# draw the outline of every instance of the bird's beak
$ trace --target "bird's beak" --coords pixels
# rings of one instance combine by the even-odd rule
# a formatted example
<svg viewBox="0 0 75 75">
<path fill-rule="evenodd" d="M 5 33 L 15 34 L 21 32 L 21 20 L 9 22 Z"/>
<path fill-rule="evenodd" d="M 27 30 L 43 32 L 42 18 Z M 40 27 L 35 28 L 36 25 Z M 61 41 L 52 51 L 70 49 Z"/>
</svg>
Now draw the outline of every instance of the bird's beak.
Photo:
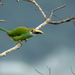
<svg viewBox="0 0 75 75">
<path fill-rule="evenodd" d="M 44 34 L 41 30 L 37 30 L 35 29 L 33 33 L 34 34 Z"/>
</svg>

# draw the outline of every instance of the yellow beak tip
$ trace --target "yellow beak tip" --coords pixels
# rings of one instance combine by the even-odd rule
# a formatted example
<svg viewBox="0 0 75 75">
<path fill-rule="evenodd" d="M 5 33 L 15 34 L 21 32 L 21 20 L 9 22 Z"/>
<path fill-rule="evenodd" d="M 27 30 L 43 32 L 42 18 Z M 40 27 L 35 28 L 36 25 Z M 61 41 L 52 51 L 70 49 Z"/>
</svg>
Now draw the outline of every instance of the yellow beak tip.
<svg viewBox="0 0 75 75">
<path fill-rule="evenodd" d="M 35 33 L 38 34 L 45 34 L 40 30 L 35 30 Z"/>
</svg>

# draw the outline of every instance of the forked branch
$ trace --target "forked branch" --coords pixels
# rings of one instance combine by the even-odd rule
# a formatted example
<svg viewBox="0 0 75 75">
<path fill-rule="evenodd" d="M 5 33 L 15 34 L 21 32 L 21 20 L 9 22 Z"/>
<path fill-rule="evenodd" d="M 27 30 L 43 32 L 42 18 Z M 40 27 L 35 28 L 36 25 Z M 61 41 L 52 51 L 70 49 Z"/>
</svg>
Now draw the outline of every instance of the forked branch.
<svg viewBox="0 0 75 75">
<path fill-rule="evenodd" d="M 49 71 L 49 75 L 51 75 L 51 68 L 49 68 L 47 67 Z M 45 75 L 43 74 L 37 70 L 35 69 L 36 72 L 42 75 Z"/>
<path fill-rule="evenodd" d="M 62 23 L 71 21 L 71 20 L 75 19 L 75 16 L 74 15 L 71 17 L 64 20 L 58 21 L 51 21 L 52 15 L 53 17 L 53 12 L 61 8 L 65 7 L 65 5 L 64 5 L 53 10 L 52 10 L 51 14 L 49 18 L 47 18 L 44 12 L 41 8 L 36 2 L 35 0 L 23 0 L 26 1 L 30 2 L 34 4 L 35 4 L 35 6 L 39 9 L 43 16 L 45 20 L 44 22 L 34 29 L 39 29 L 44 26 L 48 24 L 54 24 L 54 25 Z M 14 47 L 7 50 L 0 54 L 0 57 L 2 57 L 11 52 L 16 50 L 20 48 L 21 45 L 25 42 L 27 41 L 25 40 L 23 40 Z M 20 0 L 16 0 L 18 1 Z"/>
<path fill-rule="evenodd" d="M 53 12 L 66 6 L 67 5 L 63 5 L 63 6 L 57 8 L 53 10 L 52 11 L 51 15 L 50 16 L 50 22 L 53 15 Z"/>
<path fill-rule="evenodd" d="M 47 24 L 54 24 L 54 25 L 63 23 L 68 22 L 74 19 L 75 19 L 75 18 L 74 14 L 72 17 L 65 19 L 60 20 L 62 21 L 51 21 L 52 15 L 53 17 L 53 12 L 66 6 L 67 5 L 64 5 L 53 10 L 52 10 L 51 14 L 49 18 L 47 18 L 44 12 L 41 8 L 36 2 L 35 0 L 23 0 L 26 1 L 30 2 L 34 4 L 35 4 L 38 9 L 39 9 L 43 16 L 45 20 L 45 22 L 44 22 L 37 27 L 35 28 L 38 29 L 39 29 Z M 74 16 L 74 17 L 73 18 L 73 16 Z"/>
<path fill-rule="evenodd" d="M 26 1 L 30 2 L 37 6 L 38 10 L 39 9 L 43 16 L 46 21 L 47 18 L 45 14 L 41 8 L 37 3 L 35 0 L 31 1 L 33 0 L 23 0 Z"/>
<path fill-rule="evenodd" d="M 35 68 L 35 71 L 42 75 L 45 75 L 43 74 L 37 70 Z"/>
<path fill-rule="evenodd" d="M 19 0 L 16 1 L 19 2 Z"/>
</svg>

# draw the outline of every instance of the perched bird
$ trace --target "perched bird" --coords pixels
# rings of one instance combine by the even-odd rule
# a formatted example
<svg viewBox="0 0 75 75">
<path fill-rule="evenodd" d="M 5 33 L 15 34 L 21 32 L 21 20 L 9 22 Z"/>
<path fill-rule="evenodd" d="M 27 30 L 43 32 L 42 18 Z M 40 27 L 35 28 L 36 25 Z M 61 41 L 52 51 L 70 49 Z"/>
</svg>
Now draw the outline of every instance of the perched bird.
<svg viewBox="0 0 75 75">
<path fill-rule="evenodd" d="M 36 30 L 35 28 L 30 28 L 22 27 L 18 27 L 10 31 L 4 30 L 6 29 L 0 28 L 0 30 L 1 30 L 7 33 L 8 36 L 15 41 L 24 40 L 25 40 L 36 35 L 37 34 L 42 34 L 44 33 L 40 30 Z"/>
</svg>

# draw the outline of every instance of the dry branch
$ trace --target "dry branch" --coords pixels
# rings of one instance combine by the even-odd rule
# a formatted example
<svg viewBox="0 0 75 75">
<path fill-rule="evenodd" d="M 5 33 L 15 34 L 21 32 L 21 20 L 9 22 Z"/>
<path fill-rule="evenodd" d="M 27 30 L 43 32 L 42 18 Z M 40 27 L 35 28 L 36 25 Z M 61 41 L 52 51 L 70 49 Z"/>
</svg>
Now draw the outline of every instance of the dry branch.
<svg viewBox="0 0 75 75">
<path fill-rule="evenodd" d="M 51 68 L 49 68 L 47 67 L 49 71 L 49 75 L 51 75 Z M 35 71 L 42 75 L 45 75 L 43 74 L 37 70 L 35 68 Z"/>
<path fill-rule="evenodd" d="M 19 0 L 16 1 L 19 2 Z"/>
<path fill-rule="evenodd" d="M 72 18 L 68 18 L 64 20 L 58 21 L 50 21 L 47 23 L 52 24 L 60 24 L 66 22 L 68 22 L 74 19 L 75 19 L 75 17 L 70 17 Z"/>
<path fill-rule="evenodd" d="M 1 2 L 1 0 L 0 0 L 0 4 L 3 5 Z"/>
<path fill-rule="evenodd" d="M 23 0 L 26 1 L 31 2 L 35 5 L 37 5 L 35 6 L 39 9 L 43 16 L 46 21 L 47 18 L 45 14 L 41 8 L 36 2 L 35 0 L 31 1 L 33 0 Z"/>
<path fill-rule="evenodd" d="M 57 8 L 53 10 L 52 11 L 51 15 L 50 16 L 50 22 L 53 15 L 53 12 L 66 6 L 67 5 L 63 5 L 63 6 Z"/>
<path fill-rule="evenodd" d="M 63 19 L 53 14 L 53 16 L 61 20 L 63 20 Z M 42 11 L 44 12 L 51 15 L 52 14 L 46 11 Z M 37 10 L 36 8 L 35 10 Z"/>
<path fill-rule="evenodd" d="M 75 74 L 72 69 L 72 67 L 70 67 L 72 74 L 75 75 Z"/>
<path fill-rule="evenodd" d="M 75 22 L 73 21 L 74 26 L 75 26 Z"/>
<path fill-rule="evenodd" d="M 71 21 L 71 20 L 75 19 L 75 16 L 74 15 L 71 17 L 64 20 L 58 21 L 59 22 L 55 21 L 51 21 L 52 15 L 53 17 L 53 12 L 61 8 L 65 7 L 65 5 L 64 5 L 53 10 L 52 10 L 51 14 L 49 18 L 47 18 L 44 12 L 41 8 L 36 2 L 35 0 L 23 0 L 26 1 L 33 3 L 38 9 L 39 9 L 43 16 L 45 20 L 45 22 L 44 22 L 37 27 L 35 28 L 38 29 L 39 29 L 47 24 L 54 24 L 54 25 L 62 23 Z M 25 40 L 23 40 L 14 47 L 8 50 L 7 50 L 0 54 L 0 57 L 2 57 L 11 52 L 16 50 L 20 48 L 21 45 L 25 42 L 27 41 Z M 20 0 L 16 0 L 18 1 Z M 73 18 L 73 16 L 74 16 L 74 17 Z"/>
<path fill-rule="evenodd" d="M 27 41 L 28 40 L 22 40 L 22 41 L 12 48 L 7 50 L 0 54 L 0 57 L 6 56 L 6 54 L 7 54 L 20 48 L 20 47 L 23 43 Z"/>
<path fill-rule="evenodd" d="M 0 20 L 0 22 L 6 22 L 6 20 Z"/>
<path fill-rule="evenodd" d="M 45 75 L 43 74 L 37 70 L 35 68 L 35 71 L 42 75 Z"/>
<path fill-rule="evenodd" d="M 49 71 L 49 75 L 51 75 L 51 67 L 50 69 L 47 65 L 47 67 Z"/>
</svg>

